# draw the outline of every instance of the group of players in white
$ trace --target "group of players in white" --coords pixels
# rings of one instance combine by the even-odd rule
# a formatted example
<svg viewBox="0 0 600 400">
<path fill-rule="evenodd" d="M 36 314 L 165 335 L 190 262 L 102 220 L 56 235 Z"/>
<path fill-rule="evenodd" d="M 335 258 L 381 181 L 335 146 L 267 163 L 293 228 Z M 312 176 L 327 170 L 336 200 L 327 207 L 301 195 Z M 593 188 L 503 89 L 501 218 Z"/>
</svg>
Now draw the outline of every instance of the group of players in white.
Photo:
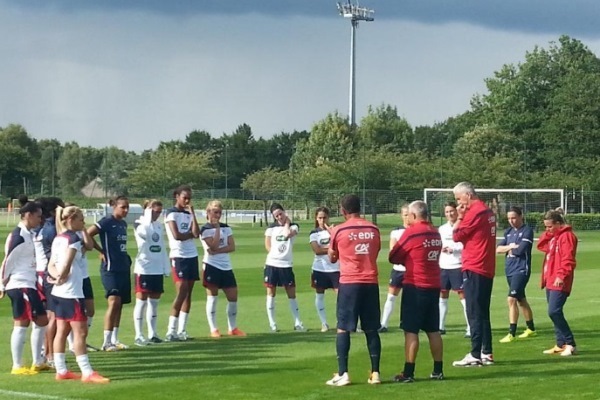
<svg viewBox="0 0 600 400">
<path fill-rule="evenodd" d="M 58 205 L 47 219 L 57 228 L 48 253 L 40 244 L 52 234 L 38 226 L 45 226 L 42 221 L 43 207 L 39 203 L 28 202 L 20 209 L 21 221 L 7 240 L 1 272 L 0 297 L 7 293 L 12 303 L 14 326 L 11 337 L 12 375 L 34 374 L 54 367 L 57 380 L 76 379 L 92 383 L 106 383 L 110 381 L 92 369 L 87 354 L 92 347 L 85 343 L 94 316 L 93 295 L 84 253 L 95 249 L 100 252 L 102 281 L 108 303 L 107 313 L 104 319 L 104 339 L 102 351 L 115 351 L 128 348 L 118 338 L 122 307 L 131 301 L 130 269 L 132 262 L 127 253 L 125 217 L 128 211 L 127 198 L 119 198 L 112 204 L 114 213 L 86 229 L 82 212 L 78 207 Z M 223 290 L 227 299 L 227 334 L 233 336 L 247 336 L 237 325 L 237 286 L 229 254 L 235 250 L 232 228 L 220 222 L 223 207 L 219 201 L 211 201 L 206 208 L 207 224 L 199 226 L 191 201 L 191 188 L 183 186 L 174 191 L 175 206 L 164 213 L 162 203 L 153 199 L 144 205 L 144 214 L 133 224 L 138 252 L 133 264 L 136 296 L 134 310 L 135 345 L 143 346 L 164 341 L 185 341 L 190 338 L 186 330 L 194 285 L 200 278 L 196 239 L 200 238 L 204 252 L 202 263 L 203 284 L 206 290 L 206 312 L 211 338 L 222 336 L 216 322 L 218 290 Z M 271 332 L 279 331 L 275 316 L 275 296 L 278 285 L 285 288 L 294 320 L 294 330 L 305 331 L 298 309 L 292 250 L 298 229 L 279 204 L 273 204 L 271 212 L 275 222 L 265 231 L 265 247 L 267 251 L 264 273 L 266 292 L 266 309 Z M 314 254 L 311 281 L 316 292 L 315 305 L 323 332 L 330 330 L 325 311 L 325 290 L 337 290 L 339 282 L 339 265 L 327 256 L 330 238 L 329 209 L 322 207 L 315 212 L 315 227 L 308 238 Z M 458 216 L 455 204 L 446 204 L 445 209 L 446 223 L 438 228 L 444 245 L 439 261 L 442 272 L 441 292 L 439 301 L 440 333 L 445 334 L 449 292 L 454 291 L 458 294 L 466 316 L 466 306 L 462 291 L 461 256 L 462 244 L 452 241 L 452 227 Z M 175 283 L 176 295 L 171 308 L 166 337 L 159 339 L 156 325 L 159 300 L 163 291 L 163 277 L 171 274 Z M 387 297 L 383 308 L 380 332 L 386 332 L 395 302 L 401 290 L 405 268 L 401 265 L 393 265 Z M 33 364 L 29 369 L 23 364 L 23 354 L 26 332 L 31 321 L 33 326 L 31 337 Z M 82 375 L 67 370 L 65 358 L 66 342 L 76 357 Z M 535 336 L 531 311 L 527 304 L 524 311 L 529 326 L 520 338 Z M 502 342 L 515 340 L 515 303 L 510 303 L 511 331 Z M 390 250 L 400 238 L 405 228 L 401 227 L 390 232 Z M 500 253 L 509 253 L 515 246 L 504 242 L 498 249 Z M 405 226 L 408 210 L 407 205 L 401 209 Z M 163 238 L 166 230 L 169 246 L 168 253 Z M 513 296 L 523 308 L 523 297 Z M 147 335 L 143 334 L 144 316 L 147 324 Z M 165 213 L 165 228 L 158 219 Z M 467 320 L 465 337 L 471 336 Z M 520 228 L 521 220 L 516 226 L 510 221 L 515 231 Z M 93 239 L 99 235 L 100 245 Z"/>
</svg>

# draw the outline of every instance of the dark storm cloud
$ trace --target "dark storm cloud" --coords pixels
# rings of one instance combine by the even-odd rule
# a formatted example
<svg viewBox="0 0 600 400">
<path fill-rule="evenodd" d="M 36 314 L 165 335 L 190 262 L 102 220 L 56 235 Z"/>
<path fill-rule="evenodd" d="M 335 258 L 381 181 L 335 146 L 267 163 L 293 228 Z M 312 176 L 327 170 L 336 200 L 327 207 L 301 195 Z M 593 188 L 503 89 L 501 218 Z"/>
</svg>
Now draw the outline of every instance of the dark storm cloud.
<svg viewBox="0 0 600 400">
<path fill-rule="evenodd" d="M 600 5 L 598 0 L 368 0 L 360 3 L 375 9 L 377 18 L 416 21 L 435 24 L 453 22 L 463 22 L 502 30 L 541 33 L 579 35 L 596 37 L 600 36 L 600 24 L 596 21 L 600 15 Z M 31 0 L 24 2 L 17 0 L 3 0 L 7 4 L 19 7 L 32 7 L 74 12 L 82 10 L 127 10 L 132 11 L 139 10 L 179 17 L 194 16 L 205 14 L 235 15 L 253 13 L 277 16 L 305 16 L 334 18 L 336 14 L 335 1 L 331 0 L 129 0 Z"/>
</svg>

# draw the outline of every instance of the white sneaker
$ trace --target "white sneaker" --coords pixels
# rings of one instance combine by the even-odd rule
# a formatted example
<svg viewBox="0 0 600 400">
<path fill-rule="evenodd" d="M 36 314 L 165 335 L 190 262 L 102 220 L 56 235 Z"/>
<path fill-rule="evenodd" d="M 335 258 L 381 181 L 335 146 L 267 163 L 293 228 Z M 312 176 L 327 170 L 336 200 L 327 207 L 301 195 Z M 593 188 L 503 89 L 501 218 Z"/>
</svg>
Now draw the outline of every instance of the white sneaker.
<svg viewBox="0 0 600 400">
<path fill-rule="evenodd" d="M 378 372 L 371 372 L 367 382 L 369 384 L 381 384 L 380 373 Z"/>
<path fill-rule="evenodd" d="M 308 330 L 302 325 L 304 324 L 300 323 L 294 326 L 294 330 L 297 331 L 301 332 L 305 332 Z"/>
<path fill-rule="evenodd" d="M 345 386 L 350 384 L 351 382 L 349 376 L 347 372 L 346 372 L 340 376 L 338 373 L 335 373 L 332 379 L 326 381 L 326 384 L 332 386 Z"/>
<path fill-rule="evenodd" d="M 134 340 L 134 344 L 137 346 L 142 347 L 147 346 L 149 343 L 142 335 Z"/>
<path fill-rule="evenodd" d="M 492 354 L 487 354 L 481 353 L 481 363 L 485 366 L 493 365 L 494 363 L 494 359 Z"/>
<path fill-rule="evenodd" d="M 129 348 L 129 346 L 124 344 L 120 342 L 117 342 L 113 345 L 119 350 L 125 350 Z"/>
<path fill-rule="evenodd" d="M 482 362 L 481 359 L 476 358 L 471 355 L 471 353 L 467 353 L 467 354 L 462 360 L 456 361 L 455 361 L 451 364 L 456 367 L 465 367 L 478 366 L 482 366 Z"/>
<path fill-rule="evenodd" d="M 178 332 L 177 335 L 180 341 L 187 341 L 192 339 L 187 333 L 187 331 L 180 331 L 182 332 Z"/>
<path fill-rule="evenodd" d="M 278 325 L 271 325 L 270 327 L 270 331 L 273 333 L 279 332 L 279 330 L 277 326 Z"/>
<path fill-rule="evenodd" d="M 562 356 L 571 356 L 576 354 L 576 347 L 575 347 L 571 345 L 566 345 L 563 347 L 563 351 L 559 354 Z"/>
<path fill-rule="evenodd" d="M 325 324 L 322 324 L 321 332 L 328 332 L 330 328 L 328 324 L 327 323 L 323 323 Z"/>
<path fill-rule="evenodd" d="M 165 341 L 168 342 L 176 342 L 181 341 L 176 333 L 168 333 L 165 337 Z"/>
</svg>

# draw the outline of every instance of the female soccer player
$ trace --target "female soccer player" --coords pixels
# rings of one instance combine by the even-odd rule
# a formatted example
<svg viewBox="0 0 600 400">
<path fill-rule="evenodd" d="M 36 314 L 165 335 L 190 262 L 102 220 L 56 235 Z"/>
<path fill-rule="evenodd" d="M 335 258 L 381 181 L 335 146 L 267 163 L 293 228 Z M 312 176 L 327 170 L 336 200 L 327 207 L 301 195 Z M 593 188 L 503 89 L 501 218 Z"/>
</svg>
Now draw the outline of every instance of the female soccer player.
<svg viewBox="0 0 600 400">
<path fill-rule="evenodd" d="M 203 265 L 203 284 L 206 289 L 207 298 L 206 313 L 212 337 L 217 338 L 221 336 L 216 323 L 216 310 L 218 290 L 222 289 L 228 301 L 227 307 L 228 329 L 228 334 L 234 336 L 246 336 L 246 334 L 237 327 L 237 300 L 238 292 L 236 280 L 233 271 L 229 253 L 235 251 L 235 244 L 231 229 L 228 225 L 220 223 L 223 207 L 220 201 L 214 200 L 209 202 L 206 209 L 208 223 L 201 228 L 200 233 L 204 250 Z"/>
<path fill-rule="evenodd" d="M 406 268 L 402 265 L 393 265 L 390 276 L 387 298 L 383 308 L 380 332 L 388 332 L 388 322 L 393 310 L 396 301 L 402 288 L 402 284 Z M 408 204 L 406 204 L 401 207 L 401 217 L 404 225 L 393 230 L 390 235 L 390 252 L 403 234 L 408 223 Z"/>
<path fill-rule="evenodd" d="M 339 262 L 332 263 L 327 255 L 330 241 L 329 225 L 329 209 L 325 207 L 318 207 L 315 212 L 315 229 L 311 231 L 309 241 L 312 249 L 315 255 L 313 261 L 311 278 L 312 286 L 316 292 L 315 304 L 322 326 L 321 331 L 326 332 L 330 329 L 326 318 L 324 297 L 325 290 L 331 288 L 337 293 L 339 284 Z"/>
<path fill-rule="evenodd" d="M 184 185 L 177 188 L 174 192 L 175 206 L 167 211 L 165 219 L 167 226 L 167 234 L 169 242 L 172 273 L 176 288 L 176 296 L 173 303 L 169 319 L 166 341 L 184 341 L 189 339 L 186 328 L 191 305 L 192 294 L 195 282 L 200 280 L 198 258 L 198 251 L 194 239 L 199 237 L 199 228 L 193 207 L 191 203 L 192 192 L 191 187 Z"/>
<path fill-rule="evenodd" d="M 110 203 L 113 208 L 112 215 L 103 218 L 87 230 L 91 238 L 99 234 L 101 245 L 94 242 L 94 247 L 100 252 L 101 266 L 101 277 L 108 305 L 104 320 L 104 335 L 102 351 L 116 351 L 129 347 L 119 341 L 118 335 L 123 305 L 131 303 L 131 259 L 127 253 L 127 224 L 125 220 L 129 210 L 129 202 L 126 196 L 118 196 Z"/>
<path fill-rule="evenodd" d="M 293 261 L 292 247 L 294 242 L 294 239 L 298 232 L 298 225 L 291 222 L 281 205 L 277 203 L 273 203 L 270 209 L 275 221 L 265 232 L 265 247 L 267 251 L 267 256 L 264 271 L 264 283 L 267 289 L 266 307 L 271 331 L 276 333 L 278 330 L 275 320 L 275 298 L 277 286 L 283 286 L 286 290 L 290 306 L 294 319 L 294 330 L 299 331 L 306 331 L 300 319 L 298 306 L 296 298 L 295 281 L 294 273 L 292 269 Z"/>
<path fill-rule="evenodd" d="M 56 371 L 56 380 L 63 380 L 80 379 L 86 383 L 108 383 L 109 379 L 102 376 L 93 370 L 90 364 L 86 347 L 86 339 L 88 330 L 83 288 L 83 279 L 82 250 L 84 246 L 91 248 L 93 244 L 91 237 L 86 233 L 83 213 L 78 207 L 70 206 L 65 208 L 59 207 L 56 212 L 57 236 L 52 245 L 52 255 L 48 266 L 49 280 L 54 283 L 52 292 L 57 323 L 57 330 L 54 342 L 54 359 Z M 68 370 L 65 359 L 66 338 L 72 329 L 74 336 L 74 351 L 77 363 L 82 373 L 81 376 Z M 82 232 L 83 241 L 77 233 Z"/>
<path fill-rule="evenodd" d="M 158 336 L 156 330 L 156 324 L 159 300 L 164 290 L 164 281 L 163 276 L 169 276 L 170 272 L 169 263 L 163 236 L 164 232 L 163 226 L 158 219 L 162 213 L 163 203 L 157 200 L 149 200 L 144 203 L 144 214 L 134 223 L 134 231 L 138 249 L 134 267 L 135 279 L 136 301 L 134 311 L 135 345 L 144 346 L 150 343 L 159 343 L 163 341 Z M 142 329 L 144 314 L 146 314 L 148 333 L 147 339 L 143 336 Z"/>
<path fill-rule="evenodd" d="M 18 225 L 9 235 L 5 244 L 5 257 L 0 269 L 0 299 L 7 293 L 11 300 L 14 322 L 11 337 L 11 350 L 13 363 L 11 373 L 17 375 L 26 375 L 35 374 L 40 370 L 48 368 L 39 368 L 44 364 L 40 351 L 43 343 L 45 332 L 45 327 L 48 323 L 45 309 L 36 286 L 36 263 L 32 229 L 40 225 L 42 212 L 39 203 L 28 202 L 19 209 L 21 220 Z M 26 333 L 30 322 L 34 322 L 31 340 L 33 363 L 31 369 L 23 366 L 23 352 L 26 339 Z"/>
</svg>

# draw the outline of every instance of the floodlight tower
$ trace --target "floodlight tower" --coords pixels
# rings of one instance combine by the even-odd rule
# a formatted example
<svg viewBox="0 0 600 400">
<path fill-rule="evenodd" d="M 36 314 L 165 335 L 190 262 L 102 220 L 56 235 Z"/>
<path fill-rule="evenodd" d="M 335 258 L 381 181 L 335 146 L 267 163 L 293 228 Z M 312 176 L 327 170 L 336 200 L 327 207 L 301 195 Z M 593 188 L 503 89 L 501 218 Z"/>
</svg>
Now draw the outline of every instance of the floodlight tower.
<svg viewBox="0 0 600 400">
<path fill-rule="evenodd" d="M 370 22 L 374 21 L 373 15 L 375 11 L 364 7 L 360 7 L 357 0 L 356 4 L 352 4 L 351 0 L 347 0 L 347 3 L 337 3 L 338 10 L 341 16 L 350 19 L 351 23 L 351 43 L 350 66 L 350 80 L 349 103 L 349 116 L 351 127 L 354 127 L 356 122 L 355 113 L 355 85 L 356 81 L 355 74 L 355 60 L 356 56 L 355 47 L 356 29 L 358 26 L 359 21 L 363 21 Z"/>
</svg>

